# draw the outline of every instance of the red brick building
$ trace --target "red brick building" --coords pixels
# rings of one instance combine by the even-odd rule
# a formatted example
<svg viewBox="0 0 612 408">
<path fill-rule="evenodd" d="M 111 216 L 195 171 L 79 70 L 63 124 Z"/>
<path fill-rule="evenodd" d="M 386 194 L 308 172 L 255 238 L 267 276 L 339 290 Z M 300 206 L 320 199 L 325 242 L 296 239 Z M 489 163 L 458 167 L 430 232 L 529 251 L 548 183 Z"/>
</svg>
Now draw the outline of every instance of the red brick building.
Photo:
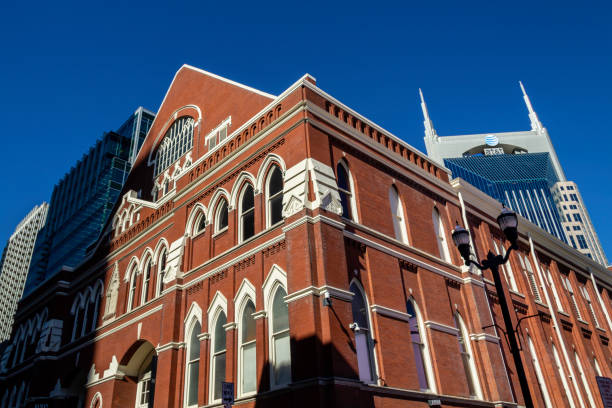
<svg viewBox="0 0 612 408">
<path fill-rule="evenodd" d="M 176 73 L 127 181 L 113 217 L 88 259 L 74 271 L 63 271 L 20 303 L 14 332 L 0 359 L 0 407 L 185 407 L 220 406 L 221 381 L 234 382 L 236 406 L 417 407 L 513 407 L 524 403 L 513 362 L 503 335 L 493 324 L 502 325 L 498 298 L 490 273 L 467 268 L 450 240 L 450 229 L 457 221 L 470 230 L 476 257 L 483 259 L 489 250 L 500 253 L 505 243 L 495 221 L 501 205 L 460 179 L 450 181 L 447 169 L 319 89 L 313 77 L 306 75 L 276 97 L 186 65 Z M 608 271 L 525 220 L 519 219 L 519 247 L 503 270 L 505 290 L 513 305 L 513 317 L 520 326 L 522 354 L 536 407 L 603 407 L 594 376 L 612 376 L 609 344 L 612 282 Z"/>
</svg>

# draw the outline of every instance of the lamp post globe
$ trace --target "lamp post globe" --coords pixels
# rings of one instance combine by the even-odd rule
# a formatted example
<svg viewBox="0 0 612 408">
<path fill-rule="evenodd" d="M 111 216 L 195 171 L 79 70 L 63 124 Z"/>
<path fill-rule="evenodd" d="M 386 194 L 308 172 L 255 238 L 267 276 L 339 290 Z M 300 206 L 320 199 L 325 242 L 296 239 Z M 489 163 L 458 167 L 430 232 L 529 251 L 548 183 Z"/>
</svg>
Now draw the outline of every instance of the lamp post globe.
<svg viewBox="0 0 612 408">
<path fill-rule="evenodd" d="M 518 227 L 518 218 L 515 212 L 505 207 L 503 207 L 501 212 L 497 219 L 498 224 L 500 228 L 513 247 L 516 245 L 518 234 L 517 225 Z"/>
</svg>

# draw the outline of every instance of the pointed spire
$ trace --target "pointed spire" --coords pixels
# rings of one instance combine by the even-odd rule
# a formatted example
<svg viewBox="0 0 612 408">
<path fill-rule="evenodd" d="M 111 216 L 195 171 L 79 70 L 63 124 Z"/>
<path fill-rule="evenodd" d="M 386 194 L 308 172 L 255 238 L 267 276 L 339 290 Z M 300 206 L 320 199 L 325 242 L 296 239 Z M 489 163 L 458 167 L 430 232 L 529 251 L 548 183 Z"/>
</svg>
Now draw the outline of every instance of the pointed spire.
<svg viewBox="0 0 612 408">
<path fill-rule="evenodd" d="M 422 91 L 419 87 L 419 91 L 421 102 L 421 106 L 423 113 L 424 118 L 425 136 L 426 139 L 437 139 L 437 134 L 434 127 L 432 122 L 430 119 L 427 107 L 423 95 Z"/>
<path fill-rule="evenodd" d="M 521 81 L 518 82 L 520 86 L 523 94 L 523 98 L 527 107 L 531 124 L 532 130 L 541 132 L 544 128 L 532 106 L 531 102 L 529 98 Z"/>
</svg>

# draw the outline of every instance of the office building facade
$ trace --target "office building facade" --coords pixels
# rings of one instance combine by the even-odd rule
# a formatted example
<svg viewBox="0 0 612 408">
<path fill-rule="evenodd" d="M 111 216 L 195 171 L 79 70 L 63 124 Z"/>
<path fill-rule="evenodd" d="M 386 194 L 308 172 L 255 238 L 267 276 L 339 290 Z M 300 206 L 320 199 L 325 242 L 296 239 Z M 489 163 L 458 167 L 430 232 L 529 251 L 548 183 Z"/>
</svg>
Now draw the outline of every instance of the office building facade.
<svg viewBox="0 0 612 408">
<path fill-rule="evenodd" d="M 20 306 L 16 329 L 0 360 L 0 402 L 6 406 L 183 408 L 222 406 L 222 382 L 232 382 L 235 407 L 389 407 L 519 407 L 524 401 L 504 336 L 498 332 L 500 305 L 490 271 L 481 274 L 467 269 L 451 242 L 450 230 L 456 220 L 470 230 L 478 260 L 504 243 L 495 219 L 502 205 L 460 179 L 450 180 L 448 170 L 320 89 L 312 76 L 306 74 L 277 97 L 193 67 L 183 66 L 176 74 L 108 222 L 90 257 L 73 272 L 62 270 L 25 298 Z M 504 293 L 513 302 L 512 319 L 522 319 L 523 360 L 536 407 L 600 406 L 594 373 L 611 376 L 609 339 L 612 326 L 609 318 L 612 281 L 604 268 L 521 218 L 518 246 L 504 272 Z"/>
<path fill-rule="evenodd" d="M 569 211 L 568 203 L 557 200 L 563 198 L 560 188 L 567 183 L 574 188 L 573 194 L 580 197 L 576 183 L 568 181 L 552 143 L 548 132 L 539 119 L 522 83 L 519 83 L 528 112 L 532 130 L 513 132 L 505 132 L 450 136 L 439 136 L 434 127 L 422 92 L 420 91 L 421 105 L 424 118 L 425 135 L 424 140 L 428 156 L 437 162 L 452 167 L 456 177 L 474 177 L 482 177 L 488 181 L 479 180 L 478 186 L 490 184 L 496 186 L 482 190 L 488 193 L 499 189 L 499 172 L 507 173 L 504 188 L 509 194 L 502 192 L 491 195 L 554 236 L 568 243 L 576 239 L 573 229 L 569 232 L 568 227 L 572 228 L 579 222 L 585 243 L 575 246 L 580 252 L 605 266 L 607 262 L 604 252 L 583 202 L 581 198 L 570 205 L 580 207 L 580 221 L 573 221 L 572 225 L 561 224 L 567 221 L 567 215 L 572 215 L 577 211 Z M 550 165 L 540 166 L 538 156 L 528 156 L 529 158 L 513 158 L 508 155 L 522 155 L 527 154 L 547 153 Z M 528 168 L 515 167 L 500 170 L 494 163 L 511 166 L 515 162 Z M 539 166 L 543 174 L 533 174 L 532 170 Z M 479 176 L 473 174 L 474 168 L 478 168 Z M 510 192 L 514 190 L 517 195 L 516 200 Z M 551 196 L 555 201 L 554 206 L 550 204 Z M 547 182 L 548 189 L 543 188 Z M 490 165 L 482 166 L 486 162 Z M 533 180 L 524 184 L 529 179 Z"/>
<path fill-rule="evenodd" d="M 154 116 L 152 113 L 141 107 L 115 132 L 108 132 L 79 160 L 54 188 L 50 201 L 48 221 L 38 238 L 31 268 L 27 281 L 25 293 L 29 292 L 63 268 L 73 269 L 84 259 L 89 247 L 97 240 L 120 193 L 131 167 L 130 156 L 141 144 Z"/>
<path fill-rule="evenodd" d="M 48 204 L 44 203 L 33 208 L 24 219 L 20 222 L 11 236 L 3 252 L 2 261 L 0 265 L 0 341 L 7 340 L 10 336 L 13 324 L 13 317 L 17 308 L 17 304 L 22 295 L 36 239 L 47 218 Z"/>
</svg>

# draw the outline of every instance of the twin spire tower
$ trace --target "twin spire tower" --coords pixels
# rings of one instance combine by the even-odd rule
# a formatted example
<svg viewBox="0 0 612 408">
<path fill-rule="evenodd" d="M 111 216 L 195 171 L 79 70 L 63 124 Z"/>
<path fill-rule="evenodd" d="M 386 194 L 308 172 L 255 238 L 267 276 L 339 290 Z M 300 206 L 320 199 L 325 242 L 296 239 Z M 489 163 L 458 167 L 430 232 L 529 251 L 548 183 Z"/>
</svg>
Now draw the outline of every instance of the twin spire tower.
<svg viewBox="0 0 612 408">
<path fill-rule="evenodd" d="M 544 127 L 540 121 L 527 94 L 523 84 L 520 80 L 519 83 L 520 87 L 523 94 L 523 98 L 527 108 L 532 130 L 540 133 L 544 131 Z M 426 139 L 437 139 L 438 136 L 429 115 L 427 106 L 421 88 L 419 88 L 419 93 L 421 102 L 421 106 L 424 118 L 425 136 Z"/>
</svg>

